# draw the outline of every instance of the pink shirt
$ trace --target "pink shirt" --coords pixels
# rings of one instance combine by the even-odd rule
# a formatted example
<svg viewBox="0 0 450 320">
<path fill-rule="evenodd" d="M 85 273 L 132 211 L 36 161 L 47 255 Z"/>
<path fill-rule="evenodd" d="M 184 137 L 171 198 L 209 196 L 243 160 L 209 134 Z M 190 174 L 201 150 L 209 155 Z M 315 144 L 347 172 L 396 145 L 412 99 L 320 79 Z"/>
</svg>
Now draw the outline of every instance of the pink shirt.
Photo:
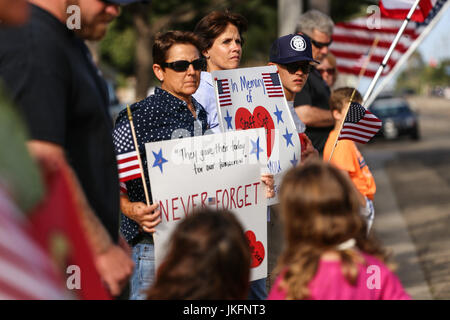
<svg viewBox="0 0 450 320">
<path fill-rule="evenodd" d="M 371 255 L 363 254 L 366 261 L 366 265 L 360 265 L 356 285 L 352 286 L 345 278 L 341 272 L 341 261 L 320 261 L 318 271 L 312 280 L 309 285 L 312 300 L 411 300 L 410 296 L 406 293 L 396 275 L 392 272 L 379 260 Z M 286 292 L 278 287 L 282 277 L 278 276 L 268 296 L 267 300 L 285 300 L 286 296 Z"/>
</svg>

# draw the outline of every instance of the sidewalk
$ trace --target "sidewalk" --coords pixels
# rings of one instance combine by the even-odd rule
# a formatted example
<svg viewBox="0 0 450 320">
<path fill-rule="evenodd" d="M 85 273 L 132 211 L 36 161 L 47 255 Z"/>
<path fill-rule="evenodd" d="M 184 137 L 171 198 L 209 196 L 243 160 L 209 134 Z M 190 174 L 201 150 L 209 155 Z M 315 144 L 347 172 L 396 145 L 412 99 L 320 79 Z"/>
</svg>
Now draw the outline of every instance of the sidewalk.
<svg viewBox="0 0 450 320">
<path fill-rule="evenodd" d="M 392 256 L 391 261 L 397 264 L 396 272 L 407 292 L 411 295 L 412 299 L 428 300 L 433 298 L 423 272 L 420 265 L 415 246 L 410 236 L 407 225 L 399 209 L 391 184 L 384 167 L 386 161 L 395 157 L 395 152 L 375 150 L 363 150 L 364 156 L 375 179 L 377 186 L 377 191 L 375 197 L 375 218 L 373 227 L 375 234 L 382 243 L 384 247 L 392 252 Z"/>
</svg>

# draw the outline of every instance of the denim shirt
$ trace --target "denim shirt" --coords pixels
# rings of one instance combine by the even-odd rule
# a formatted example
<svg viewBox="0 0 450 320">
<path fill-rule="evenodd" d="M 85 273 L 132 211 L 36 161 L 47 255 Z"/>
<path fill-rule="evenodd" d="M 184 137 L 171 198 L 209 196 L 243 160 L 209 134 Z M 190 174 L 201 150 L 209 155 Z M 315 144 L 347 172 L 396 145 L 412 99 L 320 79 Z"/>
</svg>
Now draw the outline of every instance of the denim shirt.
<svg viewBox="0 0 450 320">
<path fill-rule="evenodd" d="M 193 98 L 192 101 L 196 111 L 197 119 L 194 118 L 185 101 L 180 100 L 168 92 L 160 88 L 155 88 L 154 94 L 141 101 L 134 104 L 130 107 L 133 117 L 133 121 L 136 133 L 139 151 L 141 158 L 150 199 L 152 198 L 149 181 L 145 148 L 145 143 L 165 140 L 169 140 L 173 138 L 183 138 L 183 133 L 189 132 L 191 136 L 197 135 L 203 135 L 208 128 L 207 115 L 203 107 Z M 133 142 L 126 109 L 121 111 L 116 121 L 113 137 L 116 153 L 120 153 L 120 148 L 124 145 L 124 141 L 133 146 Z M 131 202 L 145 202 L 145 196 L 144 189 L 142 185 L 142 178 L 131 180 L 125 182 L 128 196 Z M 133 220 L 121 213 L 121 219 L 120 230 L 123 235 L 129 242 L 139 234 L 139 225 Z M 179 131 L 176 129 L 184 129 Z"/>
<path fill-rule="evenodd" d="M 219 125 L 217 108 L 215 92 L 212 80 L 212 75 L 208 72 L 201 72 L 201 77 L 199 86 L 197 90 L 192 96 L 203 106 L 207 113 L 209 127 L 213 133 L 222 133 Z"/>
</svg>

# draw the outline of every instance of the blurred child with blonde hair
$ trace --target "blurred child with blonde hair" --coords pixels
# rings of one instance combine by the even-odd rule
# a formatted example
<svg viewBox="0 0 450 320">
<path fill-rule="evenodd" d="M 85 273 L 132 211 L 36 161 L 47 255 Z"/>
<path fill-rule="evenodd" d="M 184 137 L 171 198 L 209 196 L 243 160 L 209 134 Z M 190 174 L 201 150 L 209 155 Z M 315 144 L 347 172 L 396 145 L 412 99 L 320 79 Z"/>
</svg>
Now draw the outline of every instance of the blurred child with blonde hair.
<svg viewBox="0 0 450 320">
<path fill-rule="evenodd" d="M 395 274 L 388 269 L 384 262 L 386 257 L 383 251 L 372 238 L 367 238 L 367 224 L 360 214 L 360 204 L 357 192 L 349 178 L 338 169 L 329 164 L 314 161 L 301 167 L 292 168 L 285 176 L 281 185 L 279 197 L 285 233 L 285 248 L 279 259 L 276 270 L 279 274 L 267 299 L 278 300 L 304 299 L 323 300 L 385 300 L 410 299 Z"/>
</svg>

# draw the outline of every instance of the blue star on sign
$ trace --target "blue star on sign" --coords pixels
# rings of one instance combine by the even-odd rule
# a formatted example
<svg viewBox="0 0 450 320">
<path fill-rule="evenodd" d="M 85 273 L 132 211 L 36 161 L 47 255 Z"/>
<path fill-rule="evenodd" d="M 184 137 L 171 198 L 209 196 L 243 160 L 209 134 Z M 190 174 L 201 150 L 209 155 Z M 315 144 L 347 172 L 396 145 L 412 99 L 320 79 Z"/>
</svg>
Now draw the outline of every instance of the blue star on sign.
<svg viewBox="0 0 450 320">
<path fill-rule="evenodd" d="M 287 146 L 286 144 L 286 147 L 288 147 L 290 143 L 293 147 L 294 146 L 292 140 L 292 136 L 293 134 L 288 132 L 287 127 L 286 129 L 286 134 L 282 136 L 286 139 Z"/>
<path fill-rule="evenodd" d="M 277 106 L 276 107 L 276 112 L 273 113 L 276 115 L 277 119 L 277 124 L 281 123 L 280 122 L 280 120 L 283 124 L 284 122 L 284 120 L 282 118 L 282 112 L 284 111 L 279 110 Z"/>
<path fill-rule="evenodd" d="M 290 160 L 290 161 L 294 168 L 297 164 L 298 162 L 298 159 L 296 159 L 295 154 L 294 152 L 294 156 L 292 160 Z"/>
<path fill-rule="evenodd" d="M 169 161 L 164 158 L 163 159 L 162 153 L 162 149 L 160 149 L 159 153 L 155 153 L 153 150 L 152 152 L 155 158 L 155 160 L 152 167 L 154 167 L 158 166 L 160 169 L 162 174 L 163 172 L 163 170 L 162 165 L 167 162 Z"/>
<path fill-rule="evenodd" d="M 232 118 L 229 114 L 229 112 L 227 109 L 227 116 L 223 118 L 226 120 L 227 124 L 227 129 L 233 129 L 232 124 L 231 125 Z"/>
<path fill-rule="evenodd" d="M 259 153 L 264 151 L 261 147 L 260 149 L 259 140 L 259 136 L 257 140 L 255 143 L 252 139 L 251 141 L 252 145 L 252 149 L 250 153 L 251 154 L 256 154 L 257 158 L 258 161 L 259 159 Z"/>
</svg>

